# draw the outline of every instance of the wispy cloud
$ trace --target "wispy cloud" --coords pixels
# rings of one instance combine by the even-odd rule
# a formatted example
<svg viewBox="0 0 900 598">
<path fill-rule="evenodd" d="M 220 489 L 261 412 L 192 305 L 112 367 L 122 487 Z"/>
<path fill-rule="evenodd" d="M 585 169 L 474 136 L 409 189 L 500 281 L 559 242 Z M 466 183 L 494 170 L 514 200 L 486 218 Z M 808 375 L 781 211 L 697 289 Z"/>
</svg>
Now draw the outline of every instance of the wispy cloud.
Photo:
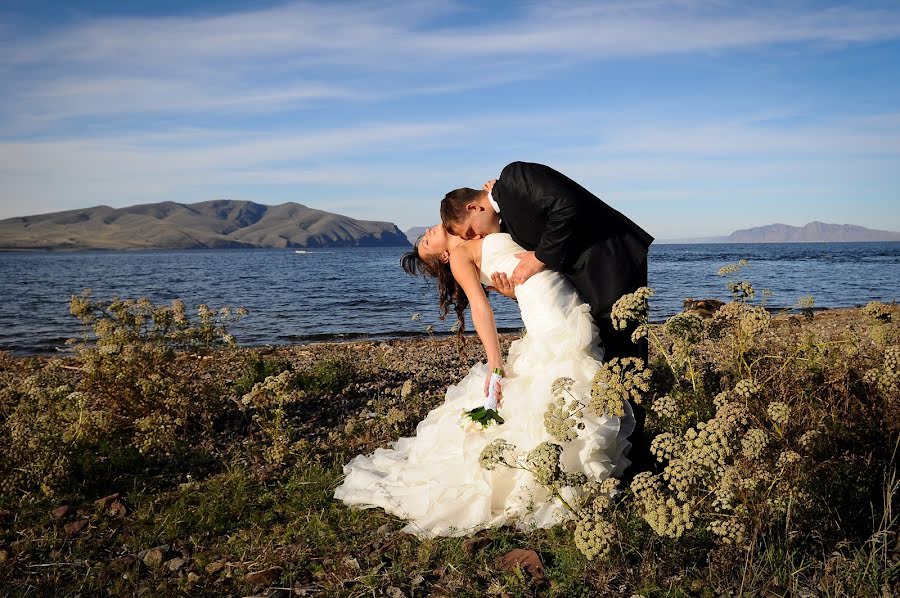
<svg viewBox="0 0 900 598">
<path fill-rule="evenodd" d="M 784 44 L 815 43 L 829 46 L 894 39 L 900 36 L 900 7 L 889 5 L 883 9 L 772 4 L 765 10 L 751 10 L 743 4 L 682 2 L 544 3 L 508 6 L 500 19 L 488 12 L 481 20 L 457 25 L 440 25 L 439 17 L 464 15 L 469 9 L 451 2 L 351 3 L 328 4 L 292 3 L 267 9 L 230 14 L 147 18 L 94 18 L 32 37 L 6 39 L 0 54 L 0 76 L 12 84 L 0 106 L 8 120 L 17 113 L 61 119 L 77 116 L 170 111 L 260 111 L 293 109 L 315 101 L 352 101 L 498 85 L 497 79 L 539 77 L 548 68 L 621 57 L 719 51 Z"/>
<path fill-rule="evenodd" d="M 122 18 L 88 16 L 22 29 L 0 25 L 0 217 L 104 203 L 118 205 L 165 199 L 188 201 L 227 196 L 274 202 L 292 199 L 328 207 L 354 206 L 360 216 L 412 225 L 434 221 L 433 196 L 456 185 L 478 185 L 513 158 L 549 162 L 617 202 L 632 205 L 650 224 L 675 222 L 675 212 L 665 204 L 702 204 L 707 209 L 729 197 L 775 196 L 826 197 L 877 185 L 873 195 L 887 198 L 900 170 L 900 116 L 890 94 L 858 111 L 800 113 L 790 101 L 759 100 L 710 115 L 687 99 L 670 107 L 670 98 L 641 95 L 639 64 L 735 54 L 771 57 L 787 50 L 810 56 L 900 40 L 900 4 L 846 4 L 656 1 L 511 3 L 502 10 L 460 0 L 404 1 L 396 3 L 357 1 L 334 3 L 291 2 L 263 9 Z M 568 104 L 566 83 L 576 88 L 616 64 L 637 83 L 631 96 L 626 83 L 619 106 Z M 493 95 L 508 92 L 515 102 L 496 101 Z M 674 111 L 688 107 L 692 110 L 678 119 Z M 682 91 L 674 74 L 669 89 Z"/>
</svg>

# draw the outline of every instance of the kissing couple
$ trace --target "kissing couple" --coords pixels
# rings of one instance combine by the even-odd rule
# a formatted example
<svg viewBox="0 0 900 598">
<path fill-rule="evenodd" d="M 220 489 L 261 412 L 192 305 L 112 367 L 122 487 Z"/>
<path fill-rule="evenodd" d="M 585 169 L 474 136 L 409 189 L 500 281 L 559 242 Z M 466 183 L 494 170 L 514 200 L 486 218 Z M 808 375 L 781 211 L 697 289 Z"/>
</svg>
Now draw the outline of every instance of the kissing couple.
<svg viewBox="0 0 900 598">
<path fill-rule="evenodd" d="M 555 526 L 571 515 L 561 496 L 551 494 L 526 468 L 482 468 L 482 451 L 501 440 L 527 452 L 554 439 L 545 424 L 545 413 L 554 400 L 550 386 L 563 377 L 575 395 L 589 392 L 594 375 L 605 359 L 648 356 L 646 341 L 631 343 L 632 328 L 615 330 L 611 318 L 612 305 L 619 297 L 647 284 L 647 252 L 653 238 L 621 213 L 565 175 L 545 165 L 514 161 L 482 189 L 460 188 L 448 193 L 440 203 L 441 224 L 429 228 L 400 262 L 406 272 L 436 279 L 442 317 L 452 310 L 458 318 L 457 335 L 461 342 L 467 308 L 488 361 L 474 365 L 461 381 L 447 389 L 444 403 L 432 410 L 418 425 L 415 436 L 397 440 L 392 447 L 358 456 L 344 466 L 345 478 L 334 496 L 349 505 L 364 508 L 379 507 L 409 522 L 403 531 L 423 537 L 468 535 L 482 528 L 510 525 L 523 529 Z M 579 418 L 576 437 L 560 444 L 559 462 L 565 472 L 599 482 L 647 467 L 652 461 L 642 435 L 644 412 L 639 406 L 626 403 L 622 416 L 586 412 Z M 512 343 L 504 360 L 486 288 L 516 300 L 527 333 Z M 480 426 L 464 425 L 465 413 L 490 395 L 496 397 L 503 425 Z"/>
</svg>

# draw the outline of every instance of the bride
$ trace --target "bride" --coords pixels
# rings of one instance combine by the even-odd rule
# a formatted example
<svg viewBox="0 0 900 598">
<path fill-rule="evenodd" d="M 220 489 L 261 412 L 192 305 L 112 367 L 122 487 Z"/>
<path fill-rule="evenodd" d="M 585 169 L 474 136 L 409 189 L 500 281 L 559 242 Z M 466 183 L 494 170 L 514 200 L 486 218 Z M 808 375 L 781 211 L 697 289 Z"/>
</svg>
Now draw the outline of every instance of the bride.
<svg viewBox="0 0 900 598">
<path fill-rule="evenodd" d="M 603 356 L 588 305 L 581 301 L 572 285 L 562 275 L 550 270 L 539 272 L 514 289 L 527 334 L 511 344 L 505 365 L 492 312 L 483 285 L 490 286 L 492 273 L 511 274 L 523 249 L 504 232 L 466 241 L 450 234 L 440 224 L 429 229 L 402 260 L 404 270 L 437 278 L 442 316 L 452 308 L 458 317 L 457 334 L 462 341 L 464 310 L 471 306 L 471 317 L 487 356 L 487 364 L 476 364 L 460 382 L 447 389 L 444 403 L 430 412 L 418 425 L 415 436 L 397 440 L 391 448 L 377 448 L 373 454 L 358 456 L 344 466 L 345 479 L 335 492 L 335 497 L 349 505 L 364 508 L 379 507 L 409 522 L 403 531 L 423 537 L 467 535 L 483 528 L 511 524 L 523 529 L 554 526 L 571 515 L 566 506 L 537 482 L 528 470 L 508 468 L 483 469 L 478 461 L 484 447 L 501 438 L 524 452 L 552 439 L 544 424 L 544 412 L 553 401 L 551 386 L 560 376 L 574 379 L 573 392 L 587 392 Z M 561 464 L 568 473 L 584 473 L 590 481 L 601 481 L 612 475 L 619 476 L 630 462 L 624 456 L 631 444 L 626 440 L 635 422 L 626 402 L 624 417 L 609 417 L 583 414 L 576 439 L 562 444 Z M 466 425 L 462 413 L 483 404 L 494 368 L 504 371 L 500 409 L 505 424 L 486 427 Z"/>
</svg>

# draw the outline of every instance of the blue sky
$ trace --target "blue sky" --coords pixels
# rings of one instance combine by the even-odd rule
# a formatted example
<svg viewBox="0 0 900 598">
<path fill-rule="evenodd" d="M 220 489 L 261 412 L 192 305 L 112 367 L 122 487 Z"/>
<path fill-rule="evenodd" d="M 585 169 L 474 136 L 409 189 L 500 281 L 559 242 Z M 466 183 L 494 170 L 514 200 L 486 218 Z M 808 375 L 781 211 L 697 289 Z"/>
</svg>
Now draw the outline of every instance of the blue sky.
<svg viewBox="0 0 900 598">
<path fill-rule="evenodd" d="M 168 200 L 188 203 L 217 198 L 245 199 L 270 204 L 292 201 L 362 219 L 394 221 L 401 229 L 436 222 L 439 199 L 453 187 L 479 186 L 513 160 L 544 162 L 572 176 L 661 239 L 710 235 L 777 222 L 800 225 L 816 220 L 900 231 L 900 3 L 672 1 L 572 2 L 475 2 L 434 0 L 387 2 L 52 2 L 44 0 L 3 0 L 0 13 L 0 218 L 101 205 L 121 206 Z"/>
</svg>

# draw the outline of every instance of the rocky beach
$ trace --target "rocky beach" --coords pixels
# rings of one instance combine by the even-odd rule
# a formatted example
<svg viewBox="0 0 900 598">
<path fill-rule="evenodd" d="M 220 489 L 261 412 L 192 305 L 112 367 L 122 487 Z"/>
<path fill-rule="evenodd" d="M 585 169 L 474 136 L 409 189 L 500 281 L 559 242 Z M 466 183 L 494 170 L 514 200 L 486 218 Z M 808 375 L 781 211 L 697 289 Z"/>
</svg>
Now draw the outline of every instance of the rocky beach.
<svg viewBox="0 0 900 598">
<path fill-rule="evenodd" d="M 753 426 L 772 431 L 770 446 L 784 441 L 809 465 L 795 474 L 808 482 L 801 490 L 831 501 L 831 509 L 797 508 L 787 536 L 748 515 L 756 534 L 734 543 L 701 530 L 664 538 L 640 508 L 639 494 L 627 491 L 607 518 L 615 524 L 611 551 L 588 560 L 571 540 L 576 521 L 550 529 L 524 533 L 507 528 L 483 531 L 472 537 L 422 540 L 398 532 L 404 523 L 378 510 L 351 510 L 331 498 L 345 461 L 414 432 L 416 424 L 442 399 L 444 390 L 484 357 L 476 337 L 469 337 L 462 356 L 454 338 L 436 337 L 253 348 L 194 347 L 173 352 L 127 334 L 127 319 L 141 308 L 137 303 L 121 308 L 114 330 L 102 323 L 97 346 L 79 347 L 73 357 L 0 357 L 0 419 L 4 454 L 13 457 L 0 473 L 0 584 L 6 594 L 107 595 L 410 596 L 655 595 L 745 592 L 787 596 L 800 590 L 835 595 L 874 595 L 897 590 L 900 547 L 897 542 L 895 453 L 898 428 L 896 389 L 889 386 L 900 311 L 895 305 L 776 314 L 757 332 L 756 350 L 744 354 L 760 387 L 746 403 Z M 692 374 L 665 364 L 680 352 L 678 327 L 658 324 L 651 328 L 651 387 L 645 398 L 650 436 L 685 431 L 715 415 L 711 396 L 736 382 L 728 367 L 737 337 L 693 343 L 691 371 L 702 372 L 702 390 L 690 390 Z M 777 398 L 790 407 L 795 423 L 766 424 L 765 406 Z M 653 407 L 676 395 L 686 407 L 675 417 L 660 416 Z M 798 439 L 812 430 L 831 441 L 806 452 Z M 815 476 L 845 475 L 847 488 L 822 488 Z M 866 375 L 886 381 L 876 392 L 863 389 Z M 823 404 L 837 426 L 823 425 Z M 74 306 L 73 313 L 90 314 L 89 305 Z M 502 337 L 504 352 L 518 334 Z"/>
</svg>

